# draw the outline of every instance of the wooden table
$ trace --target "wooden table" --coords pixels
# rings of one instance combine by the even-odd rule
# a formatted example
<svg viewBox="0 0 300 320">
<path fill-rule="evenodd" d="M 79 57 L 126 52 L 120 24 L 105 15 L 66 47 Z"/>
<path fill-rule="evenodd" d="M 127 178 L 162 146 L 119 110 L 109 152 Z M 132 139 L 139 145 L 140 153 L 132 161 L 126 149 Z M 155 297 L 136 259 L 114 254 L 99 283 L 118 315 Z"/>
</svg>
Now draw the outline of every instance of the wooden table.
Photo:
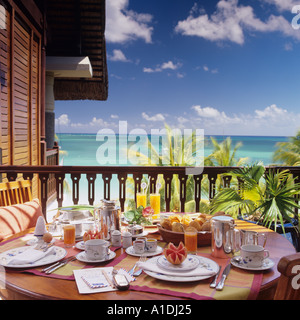
<svg viewBox="0 0 300 320">
<path fill-rule="evenodd" d="M 114 300 L 175 300 L 178 298 L 165 295 L 134 291 L 121 291 L 84 295 L 80 295 L 77 289 L 76 282 L 67 280 L 48 278 L 31 274 L 12 272 L 6 274 L 6 289 L 1 289 L 0 293 L 3 298 L 10 299 L 69 299 L 76 300 L 85 299 Z M 248 222 L 237 220 L 237 228 L 244 229 L 255 230 L 259 232 L 265 232 L 267 236 L 267 240 L 266 249 L 270 251 L 270 256 L 276 265 L 270 270 L 264 271 L 262 283 L 258 299 L 272 299 L 275 291 L 278 279 L 280 274 L 277 270 L 277 264 L 281 257 L 297 252 L 292 244 L 281 235 L 264 228 Z M 24 235 L 30 231 L 30 230 L 14 235 L 15 238 Z M 151 234 L 147 237 L 160 238 L 160 234 Z M 116 250 L 117 256 L 123 253 L 123 248 Z M 1 252 L 1 243 L 0 250 Z"/>
</svg>

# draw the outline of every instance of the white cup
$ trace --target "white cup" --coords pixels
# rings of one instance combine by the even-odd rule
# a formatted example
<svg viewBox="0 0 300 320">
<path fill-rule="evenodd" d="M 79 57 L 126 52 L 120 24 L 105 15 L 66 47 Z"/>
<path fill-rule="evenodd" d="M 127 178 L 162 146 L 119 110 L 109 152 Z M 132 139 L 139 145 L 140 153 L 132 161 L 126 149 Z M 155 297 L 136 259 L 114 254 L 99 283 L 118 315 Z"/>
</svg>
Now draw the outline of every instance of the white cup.
<svg viewBox="0 0 300 320">
<path fill-rule="evenodd" d="M 254 245 L 251 244 L 247 245 L 243 245 L 241 248 L 241 255 L 243 263 L 249 267 L 260 267 L 263 265 L 264 259 L 265 259 L 269 257 L 269 251 L 264 249 L 264 247 L 259 245 Z"/>
<path fill-rule="evenodd" d="M 109 253 L 109 246 L 108 242 L 102 239 L 90 239 L 92 240 L 87 240 L 85 243 L 85 253 L 88 260 L 103 260 Z"/>
<path fill-rule="evenodd" d="M 133 247 L 134 251 L 136 254 L 140 254 L 144 253 L 144 252 L 146 248 L 145 241 L 141 239 L 138 239 L 133 242 Z"/>
<path fill-rule="evenodd" d="M 157 240 L 155 239 L 150 238 L 146 240 L 146 248 L 148 252 L 155 252 L 157 249 Z"/>
</svg>

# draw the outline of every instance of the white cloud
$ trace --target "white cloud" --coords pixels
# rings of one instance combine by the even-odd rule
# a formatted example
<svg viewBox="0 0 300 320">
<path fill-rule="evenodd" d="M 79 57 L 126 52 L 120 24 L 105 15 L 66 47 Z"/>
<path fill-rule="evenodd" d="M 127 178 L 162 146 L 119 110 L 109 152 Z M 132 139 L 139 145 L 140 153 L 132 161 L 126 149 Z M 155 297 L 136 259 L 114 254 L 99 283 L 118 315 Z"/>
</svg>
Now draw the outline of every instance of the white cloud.
<svg viewBox="0 0 300 320">
<path fill-rule="evenodd" d="M 144 112 L 142 114 L 142 118 L 148 121 L 165 121 L 165 117 L 160 113 L 153 115 L 155 116 L 150 116 Z"/>
<path fill-rule="evenodd" d="M 111 61 L 128 62 L 131 60 L 128 60 L 122 51 L 118 49 L 114 49 L 113 51 L 113 55 L 108 55 L 108 59 Z"/>
<path fill-rule="evenodd" d="M 255 110 L 255 114 L 258 119 L 276 119 L 276 118 L 280 119 L 284 119 L 288 113 L 286 109 L 283 109 L 278 107 L 274 104 L 271 105 L 262 110 Z"/>
<path fill-rule="evenodd" d="M 172 70 L 176 70 L 182 66 L 182 64 L 180 63 L 175 63 L 170 60 L 167 62 L 165 62 L 160 65 L 158 65 L 154 68 L 145 67 L 143 68 L 143 72 L 148 73 L 163 72 L 161 71 L 169 69 Z"/>
<path fill-rule="evenodd" d="M 71 122 L 70 119 L 69 119 L 67 114 L 63 114 L 57 119 L 55 119 L 55 124 L 58 126 L 68 126 L 70 123 Z"/>
<path fill-rule="evenodd" d="M 238 0 L 220 0 L 217 4 L 217 9 L 210 17 L 206 14 L 201 14 L 195 17 L 195 10 L 191 11 L 189 16 L 185 20 L 179 21 L 175 29 L 176 32 L 184 35 L 201 37 L 211 41 L 230 41 L 242 45 L 245 40 L 244 31 L 259 32 L 280 32 L 287 36 L 300 40 L 300 33 L 295 31 L 291 26 L 291 23 L 281 16 L 270 15 L 268 19 L 265 22 L 256 17 L 251 6 L 238 5 Z"/>
<path fill-rule="evenodd" d="M 227 118 L 226 114 L 223 112 L 221 112 L 214 108 L 210 107 L 206 107 L 202 108 L 200 105 L 197 105 L 192 107 L 192 109 L 196 111 L 197 115 L 204 118 L 213 118 L 220 117 Z"/>
<path fill-rule="evenodd" d="M 299 5 L 299 1 L 297 0 L 260 0 L 263 2 L 275 5 L 280 11 L 291 11 L 292 7 L 296 5 Z"/>
<path fill-rule="evenodd" d="M 152 20 L 152 16 L 150 14 L 138 13 L 128 9 L 129 4 L 129 0 L 106 0 L 106 27 L 105 36 L 107 41 L 115 43 L 123 43 L 134 40 L 141 39 L 148 43 L 152 43 L 152 37 L 153 27 L 149 26 Z"/>
</svg>

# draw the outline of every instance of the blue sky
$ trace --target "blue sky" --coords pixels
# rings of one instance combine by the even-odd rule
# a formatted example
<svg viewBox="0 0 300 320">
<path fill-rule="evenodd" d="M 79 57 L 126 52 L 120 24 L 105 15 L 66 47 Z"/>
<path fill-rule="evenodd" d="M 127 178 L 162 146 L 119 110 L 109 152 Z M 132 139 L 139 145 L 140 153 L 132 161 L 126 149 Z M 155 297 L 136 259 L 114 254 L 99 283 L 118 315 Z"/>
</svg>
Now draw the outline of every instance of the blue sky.
<svg viewBox="0 0 300 320">
<path fill-rule="evenodd" d="M 120 121 L 127 121 L 128 130 L 140 128 L 150 133 L 152 128 L 158 129 L 163 128 L 165 123 L 175 128 L 204 129 L 205 135 L 266 135 L 293 136 L 300 127 L 300 28 L 300 19 L 297 15 L 299 2 L 294 0 L 111 0 L 106 0 L 106 35 L 109 87 L 108 101 L 55 101 L 56 125 L 56 132 L 95 133 L 104 128 L 109 128 L 118 133 Z"/>
</svg>

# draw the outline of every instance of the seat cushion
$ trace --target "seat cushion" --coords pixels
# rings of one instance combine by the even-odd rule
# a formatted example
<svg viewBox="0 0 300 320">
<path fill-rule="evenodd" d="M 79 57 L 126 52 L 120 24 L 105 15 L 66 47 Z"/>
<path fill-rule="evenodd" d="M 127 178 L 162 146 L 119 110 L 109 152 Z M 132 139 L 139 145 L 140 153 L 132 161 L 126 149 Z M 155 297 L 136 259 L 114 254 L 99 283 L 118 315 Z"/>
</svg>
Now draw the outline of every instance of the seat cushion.
<svg viewBox="0 0 300 320">
<path fill-rule="evenodd" d="M 20 204 L 10 206 L 0 207 L 0 241 L 4 240 L 7 237 L 19 232 L 35 226 L 39 216 L 43 216 L 41 207 L 38 199 L 34 199 L 31 201 Z"/>
</svg>

